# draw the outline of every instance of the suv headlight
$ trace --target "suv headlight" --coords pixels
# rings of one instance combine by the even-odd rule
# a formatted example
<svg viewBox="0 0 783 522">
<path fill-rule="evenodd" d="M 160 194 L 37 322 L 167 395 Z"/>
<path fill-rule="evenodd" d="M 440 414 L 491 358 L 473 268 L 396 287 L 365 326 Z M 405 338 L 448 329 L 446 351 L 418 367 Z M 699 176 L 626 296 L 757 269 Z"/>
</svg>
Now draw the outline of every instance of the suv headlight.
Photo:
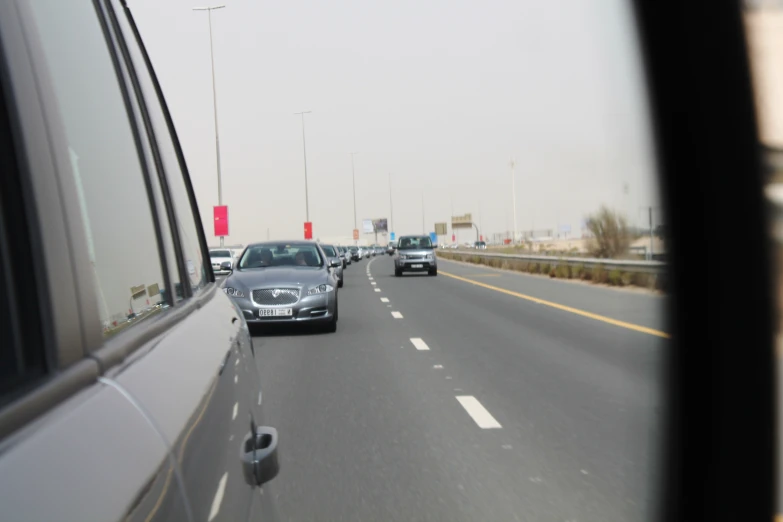
<svg viewBox="0 0 783 522">
<path fill-rule="evenodd" d="M 328 284 L 322 284 L 317 286 L 313 287 L 308 290 L 308 295 L 313 295 L 330 292 L 334 290 L 334 287 Z"/>
<path fill-rule="evenodd" d="M 404 254 L 399 254 L 399 258 L 404 260 L 405 259 L 408 257 Z"/>
<path fill-rule="evenodd" d="M 425 258 L 429 260 L 433 259 L 433 254 L 429 253 L 431 254 L 426 254 L 426 257 Z"/>
<path fill-rule="evenodd" d="M 227 295 L 238 298 L 242 298 L 244 297 L 244 293 L 240 290 L 232 287 L 227 287 L 223 288 L 223 290 Z"/>
</svg>

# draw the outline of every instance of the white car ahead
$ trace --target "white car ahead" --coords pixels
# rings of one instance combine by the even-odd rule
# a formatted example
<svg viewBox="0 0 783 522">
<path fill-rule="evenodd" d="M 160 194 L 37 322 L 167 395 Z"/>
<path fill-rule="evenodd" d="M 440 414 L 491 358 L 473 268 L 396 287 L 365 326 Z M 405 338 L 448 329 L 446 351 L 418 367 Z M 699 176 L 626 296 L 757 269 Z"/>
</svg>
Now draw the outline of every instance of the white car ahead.
<svg viewBox="0 0 783 522">
<path fill-rule="evenodd" d="M 225 262 L 229 262 L 232 269 L 234 265 L 234 257 L 230 249 L 215 249 L 209 251 L 210 261 L 215 275 L 221 275 L 230 273 L 231 270 L 225 270 L 221 269 L 221 265 Z"/>
</svg>

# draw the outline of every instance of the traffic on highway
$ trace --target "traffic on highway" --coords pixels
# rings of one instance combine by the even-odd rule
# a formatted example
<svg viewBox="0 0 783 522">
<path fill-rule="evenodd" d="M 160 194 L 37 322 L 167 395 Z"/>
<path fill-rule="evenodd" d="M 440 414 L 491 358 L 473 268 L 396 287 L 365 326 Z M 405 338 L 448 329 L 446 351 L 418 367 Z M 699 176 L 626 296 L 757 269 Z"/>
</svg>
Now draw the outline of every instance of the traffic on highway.
<svg viewBox="0 0 783 522">
<path fill-rule="evenodd" d="M 783 114 L 777 87 L 783 52 L 783 5 L 730 1 L 670 14 L 643 2 L 555 3 L 522 0 L 481 3 L 231 3 L 190 7 L 156 0 L 6 0 L 0 7 L 0 519 L 9 521 L 449 521 L 595 521 L 781 520 L 783 509 L 781 415 L 783 236 L 773 225 L 783 217 L 783 136 L 773 114 Z M 744 237 L 741 260 L 713 248 Z"/>
</svg>

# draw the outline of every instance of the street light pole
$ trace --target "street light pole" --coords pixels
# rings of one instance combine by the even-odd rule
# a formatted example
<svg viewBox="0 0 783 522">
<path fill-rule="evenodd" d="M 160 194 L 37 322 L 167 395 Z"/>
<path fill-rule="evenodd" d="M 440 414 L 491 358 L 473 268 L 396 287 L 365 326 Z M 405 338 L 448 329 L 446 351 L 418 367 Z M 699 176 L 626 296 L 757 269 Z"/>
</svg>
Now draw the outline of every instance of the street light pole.
<svg viewBox="0 0 783 522">
<path fill-rule="evenodd" d="M 394 233 L 393 216 L 393 208 L 392 191 L 391 178 L 391 174 L 390 172 L 388 176 L 389 181 L 389 185 L 390 207 L 390 222 L 391 228 L 390 233 Z"/>
<path fill-rule="evenodd" d="M 354 230 L 358 230 L 357 223 L 356 199 L 355 182 L 354 157 L 358 152 L 350 152 L 352 169 L 353 198 L 354 222 Z M 358 245 L 358 241 L 359 240 L 355 239 L 355 244 Z"/>
<path fill-rule="evenodd" d="M 216 153 L 218 188 L 218 205 L 222 207 L 222 185 L 221 168 L 219 140 L 218 119 L 216 100 L 215 73 L 214 63 L 213 42 L 211 22 L 211 11 L 224 8 L 226 5 L 218 5 L 216 6 L 191 8 L 195 11 L 207 11 L 208 15 L 209 32 L 210 40 L 210 49 L 212 80 L 213 104 L 215 127 Z M 220 246 L 224 247 L 224 236 L 220 236 Z"/>
<path fill-rule="evenodd" d="M 515 178 L 515 171 L 514 173 L 515 165 L 515 161 L 513 157 L 512 157 L 510 162 L 512 183 L 512 191 L 513 213 L 513 226 L 514 236 L 511 244 L 516 244 L 517 238 L 517 226 L 516 203 Z"/>
<path fill-rule="evenodd" d="M 309 213 L 309 206 L 308 185 L 307 174 L 306 151 L 305 131 L 304 114 L 309 114 L 313 111 L 304 111 L 302 112 L 296 113 L 293 115 L 300 115 L 302 122 L 303 142 L 304 164 L 305 187 L 306 207 L 306 222 L 310 222 Z"/>
<path fill-rule="evenodd" d="M 424 195 L 422 192 L 422 234 L 425 235 L 427 234 L 426 230 L 425 221 L 424 200 Z"/>
</svg>

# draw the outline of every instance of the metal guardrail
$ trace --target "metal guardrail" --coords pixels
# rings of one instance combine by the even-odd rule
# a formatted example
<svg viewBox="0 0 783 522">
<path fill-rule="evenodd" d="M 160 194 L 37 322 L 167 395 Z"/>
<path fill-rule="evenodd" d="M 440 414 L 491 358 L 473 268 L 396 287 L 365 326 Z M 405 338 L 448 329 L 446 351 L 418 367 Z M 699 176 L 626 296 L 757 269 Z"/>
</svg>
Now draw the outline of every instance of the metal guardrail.
<svg viewBox="0 0 783 522">
<path fill-rule="evenodd" d="M 627 260 L 618 260 L 595 258 L 580 258 L 536 255 L 504 254 L 478 250 L 443 249 L 442 253 L 476 256 L 484 258 L 508 259 L 539 263 L 546 263 L 555 267 L 559 264 L 565 264 L 569 266 L 582 266 L 589 269 L 593 269 L 599 266 L 608 269 L 615 269 L 625 272 L 629 272 L 659 274 L 665 271 L 667 266 L 665 262 L 657 261 Z"/>
</svg>

